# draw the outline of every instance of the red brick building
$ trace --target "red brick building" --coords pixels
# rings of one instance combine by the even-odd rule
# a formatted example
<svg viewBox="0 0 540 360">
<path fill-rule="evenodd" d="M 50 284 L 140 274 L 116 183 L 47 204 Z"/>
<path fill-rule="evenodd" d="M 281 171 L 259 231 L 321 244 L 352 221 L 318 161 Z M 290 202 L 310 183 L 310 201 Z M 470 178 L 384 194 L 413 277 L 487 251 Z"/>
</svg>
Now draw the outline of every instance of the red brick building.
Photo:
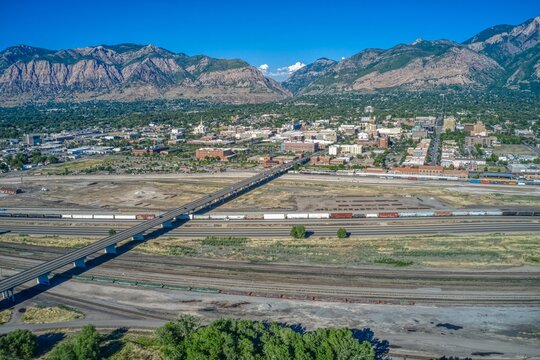
<svg viewBox="0 0 540 360">
<path fill-rule="evenodd" d="M 200 148 L 196 150 L 196 152 L 195 156 L 197 160 L 200 160 L 208 158 L 218 158 L 222 161 L 227 161 L 234 156 L 234 154 L 230 148 Z"/>
</svg>

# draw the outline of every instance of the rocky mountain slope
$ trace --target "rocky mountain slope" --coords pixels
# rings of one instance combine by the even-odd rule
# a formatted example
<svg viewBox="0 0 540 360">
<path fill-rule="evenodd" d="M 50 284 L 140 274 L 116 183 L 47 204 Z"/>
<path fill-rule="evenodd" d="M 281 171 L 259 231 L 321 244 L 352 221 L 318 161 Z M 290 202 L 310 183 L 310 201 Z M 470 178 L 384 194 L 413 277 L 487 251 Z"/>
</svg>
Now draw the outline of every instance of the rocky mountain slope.
<svg viewBox="0 0 540 360">
<path fill-rule="evenodd" d="M 379 49 L 367 49 L 339 62 L 327 66 L 316 72 L 309 72 L 311 64 L 306 66 L 304 73 L 294 73 L 283 85 L 295 94 L 329 94 L 337 92 L 394 88 L 409 90 L 426 90 L 443 87 L 476 88 L 485 88 L 490 86 L 525 87 L 540 82 L 540 64 L 539 33 L 540 16 L 517 26 L 500 25 L 485 30 L 462 44 L 447 40 L 429 41 L 419 39 L 411 44 L 401 44 L 387 50 Z"/>
<path fill-rule="evenodd" d="M 264 76 L 260 71 L 241 60 L 216 59 L 205 56 L 190 56 L 180 53 L 176 53 L 151 45 L 119 44 L 121 45 L 88 47 L 55 51 L 21 45 L 8 48 L 0 53 L 0 104 L 17 104 L 38 101 L 51 101 L 115 100 L 126 101 L 181 98 L 201 98 L 224 102 L 239 103 L 260 102 L 277 100 L 289 97 L 290 93 L 277 82 Z"/>
</svg>

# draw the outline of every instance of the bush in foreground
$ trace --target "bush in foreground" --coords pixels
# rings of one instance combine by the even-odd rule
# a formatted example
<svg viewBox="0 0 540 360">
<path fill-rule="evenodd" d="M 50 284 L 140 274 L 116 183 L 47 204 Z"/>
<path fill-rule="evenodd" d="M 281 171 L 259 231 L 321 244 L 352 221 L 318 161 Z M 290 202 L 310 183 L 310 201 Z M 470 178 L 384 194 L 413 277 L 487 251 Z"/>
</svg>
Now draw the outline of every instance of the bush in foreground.
<svg viewBox="0 0 540 360">
<path fill-rule="evenodd" d="M 72 337 L 66 341 L 56 346 L 46 359 L 50 360 L 96 360 L 101 359 L 100 345 L 101 341 L 101 336 L 96 330 L 94 326 L 89 325 L 84 327 L 79 334 Z"/>
</svg>

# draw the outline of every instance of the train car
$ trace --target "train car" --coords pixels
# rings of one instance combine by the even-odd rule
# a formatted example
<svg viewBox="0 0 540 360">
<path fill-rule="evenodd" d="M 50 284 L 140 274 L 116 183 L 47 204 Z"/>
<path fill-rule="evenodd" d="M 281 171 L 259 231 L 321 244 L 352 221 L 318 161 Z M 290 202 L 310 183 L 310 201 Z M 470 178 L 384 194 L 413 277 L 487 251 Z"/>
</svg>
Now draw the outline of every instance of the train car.
<svg viewBox="0 0 540 360">
<path fill-rule="evenodd" d="M 440 211 L 435 211 L 434 214 L 435 217 L 448 217 L 453 216 L 451 211 L 444 211 L 438 210 Z"/>
<path fill-rule="evenodd" d="M 155 214 L 137 214 L 136 217 L 137 220 L 145 220 L 154 219 L 156 217 Z"/>
<path fill-rule="evenodd" d="M 283 220 L 286 218 L 285 215 L 286 214 L 263 214 L 263 219 L 266 220 Z"/>
<path fill-rule="evenodd" d="M 306 213 L 288 213 L 290 214 L 286 214 L 286 218 L 289 219 L 308 219 L 308 216 L 310 216 Z"/>
<path fill-rule="evenodd" d="M 534 212 L 533 216 L 540 216 L 540 212 Z"/>
<path fill-rule="evenodd" d="M 137 219 L 136 215 L 129 215 L 119 214 L 115 214 L 114 217 L 115 220 L 135 220 Z"/>
<path fill-rule="evenodd" d="M 217 215 L 213 214 L 215 215 L 209 215 L 209 219 L 214 220 L 228 220 L 228 216 L 226 215 Z"/>
<path fill-rule="evenodd" d="M 25 218 L 29 217 L 28 216 L 28 214 L 24 213 L 12 213 L 12 217 Z"/>
<path fill-rule="evenodd" d="M 193 220 L 209 220 L 210 218 L 210 216 L 208 215 L 194 214 L 193 216 Z"/>
<path fill-rule="evenodd" d="M 488 210 L 490 211 L 486 211 L 486 215 L 489 216 L 502 216 L 503 214 L 503 212 L 498 210 Z"/>
<path fill-rule="evenodd" d="M 378 216 L 378 214 L 376 213 L 367 213 L 366 216 L 366 218 L 377 218 Z"/>
<path fill-rule="evenodd" d="M 484 211 L 469 211 L 468 214 L 470 216 L 485 216 L 486 214 L 486 212 Z"/>
<path fill-rule="evenodd" d="M 397 212 L 379 212 L 378 215 L 379 218 L 395 218 L 399 217 L 399 213 Z"/>
<path fill-rule="evenodd" d="M 70 219 L 72 218 L 72 214 L 62 214 L 61 217 L 65 219 Z"/>
<path fill-rule="evenodd" d="M 189 214 L 181 214 L 176 217 L 176 218 L 180 220 L 185 220 L 190 219 L 190 218 Z"/>
<path fill-rule="evenodd" d="M 44 216 L 42 217 L 47 218 L 62 218 L 62 215 L 60 214 L 44 214 Z"/>
<path fill-rule="evenodd" d="M 0 212 L 0 217 L 12 217 L 12 214 L 10 213 Z"/>
<path fill-rule="evenodd" d="M 330 214 L 328 213 L 309 213 L 308 216 L 309 219 L 328 219 L 330 218 Z"/>
<path fill-rule="evenodd" d="M 93 219 L 93 214 L 73 214 L 72 217 L 74 219 Z"/>
<path fill-rule="evenodd" d="M 515 211 L 503 211 L 502 215 L 505 216 L 516 216 L 517 214 L 517 212 Z"/>
<path fill-rule="evenodd" d="M 481 180 L 479 179 L 472 179 L 468 181 L 472 184 L 480 184 L 481 182 Z"/>
<path fill-rule="evenodd" d="M 114 219 L 114 215 L 110 214 L 112 215 L 104 214 L 94 214 L 94 219 L 107 219 L 111 220 Z"/>
<path fill-rule="evenodd" d="M 330 213 L 330 218 L 333 219 L 349 219 L 353 217 L 353 214 L 351 213 Z"/>
<path fill-rule="evenodd" d="M 230 215 L 228 216 L 229 220 L 244 220 L 246 219 L 246 215 Z"/>
<path fill-rule="evenodd" d="M 360 213 L 353 213 L 353 218 L 366 218 L 366 214 Z"/>
<path fill-rule="evenodd" d="M 468 212 L 466 211 L 452 211 L 452 216 L 467 216 L 468 214 Z"/>
<path fill-rule="evenodd" d="M 516 215 L 519 216 L 533 216 L 534 214 L 534 212 L 530 211 L 518 211 Z"/>
<path fill-rule="evenodd" d="M 416 212 L 416 216 L 421 217 L 430 217 L 434 216 L 434 212 L 428 211 L 424 212 Z"/>
<path fill-rule="evenodd" d="M 28 218 L 44 218 L 44 214 L 36 213 L 29 213 L 28 216 Z"/>
<path fill-rule="evenodd" d="M 400 212 L 398 213 L 399 217 L 415 217 L 416 215 L 416 213 L 414 212 Z"/>
<path fill-rule="evenodd" d="M 247 220 L 260 220 L 264 219 L 263 214 L 247 214 L 246 217 Z"/>
</svg>

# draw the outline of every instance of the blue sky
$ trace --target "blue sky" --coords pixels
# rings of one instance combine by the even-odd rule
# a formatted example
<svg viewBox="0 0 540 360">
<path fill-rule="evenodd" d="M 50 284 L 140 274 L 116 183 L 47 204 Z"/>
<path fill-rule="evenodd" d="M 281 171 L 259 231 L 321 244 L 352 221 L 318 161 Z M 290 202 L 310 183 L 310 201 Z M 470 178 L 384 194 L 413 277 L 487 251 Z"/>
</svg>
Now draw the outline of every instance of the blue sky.
<svg viewBox="0 0 540 360">
<path fill-rule="evenodd" d="M 277 1 L 194 1 L 134 0 L 130 1 L 98 0 L 86 1 L 68 0 L 0 0 L 0 48 L 21 44 L 55 49 L 127 42 L 159 45 L 173 51 L 190 54 L 203 54 L 223 58 L 241 58 L 256 66 L 267 64 L 271 73 L 277 73 L 279 68 L 285 68 L 298 62 L 307 64 L 323 56 L 338 60 L 370 47 L 387 48 L 399 43 L 409 43 L 417 38 L 432 39 L 444 38 L 463 41 L 485 28 L 498 24 L 517 24 L 540 14 L 540 1 L 528 0 L 498 1 L 453 0 L 351 1 L 305 1 L 301 0 Z"/>
</svg>

